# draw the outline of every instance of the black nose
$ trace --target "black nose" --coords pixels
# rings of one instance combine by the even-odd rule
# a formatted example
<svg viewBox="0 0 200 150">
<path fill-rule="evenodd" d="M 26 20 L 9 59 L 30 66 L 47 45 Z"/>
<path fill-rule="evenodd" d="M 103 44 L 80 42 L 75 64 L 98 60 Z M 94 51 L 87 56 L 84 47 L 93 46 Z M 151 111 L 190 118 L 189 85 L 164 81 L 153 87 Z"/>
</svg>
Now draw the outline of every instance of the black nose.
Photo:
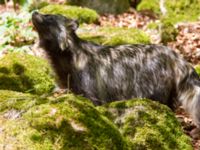
<svg viewBox="0 0 200 150">
<path fill-rule="evenodd" d="M 34 11 L 32 14 L 32 16 L 35 16 L 39 14 L 37 11 Z"/>
<path fill-rule="evenodd" d="M 44 19 L 43 16 L 43 15 L 36 11 L 35 10 L 32 14 L 32 19 L 33 21 L 38 23 L 42 23 Z"/>
</svg>

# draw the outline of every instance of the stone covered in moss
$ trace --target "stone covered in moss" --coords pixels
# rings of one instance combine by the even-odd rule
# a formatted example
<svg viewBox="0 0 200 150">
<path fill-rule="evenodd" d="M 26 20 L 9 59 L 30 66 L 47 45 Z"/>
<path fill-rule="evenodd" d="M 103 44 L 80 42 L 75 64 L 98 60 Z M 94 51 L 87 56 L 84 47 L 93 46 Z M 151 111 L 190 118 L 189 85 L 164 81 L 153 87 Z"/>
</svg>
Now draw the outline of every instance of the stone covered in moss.
<svg viewBox="0 0 200 150">
<path fill-rule="evenodd" d="M 63 5 L 49 5 L 45 7 L 43 7 L 40 11 L 41 13 L 48 14 L 60 14 L 66 17 L 73 19 L 77 19 L 79 22 L 80 23 L 93 23 L 97 21 L 99 16 L 95 11 L 87 8 L 83 8 L 75 6 Z"/>
<path fill-rule="evenodd" d="M 129 1 L 130 0 L 67 0 L 69 3 L 70 4 L 86 7 L 93 9 L 102 14 L 107 13 L 112 13 L 116 14 L 124 12 L 128 10 L 130 6 Z"/>
<path fill-rule="evenodd" d="M 161 32 L 161 39 L 164 44 L 168 43 L 166 42 L 174 41 L 177 35 L 178 31 L 174 26 L 176 24 L 180 22 L 195 21 L 200 17 L 200 1 L 198 0 L 177 0 L 179 1 L 173 0 L 166 0 L 164 5 L 167 11 L 167 13 L 163 16 L 161 12 L 159 2 L 160 4 L 160 0 L 150 0 L 152 1 L 146 0 L 142 0 L 140 4 L 137 6 L 137 10 L 150 10 L 155 13 L 159 15 L 160 17 L 162 25 Z"/>
<path fill-rule="evenodd" d="M 187 0 L 171 1 L 167 0 L 166 3 L 167 11 L 168 9 L 167 19 L 170 19 L 172 23 L 175 23 L 185 21 L 193 21 L 197 20 L 200 16 L 200 1 L 198 0 Z"/>
<path fill-rule="evenodd" d="M 104 149 L 127 150 L 127 143 L 122 136 L 116 127 L 109 120 L 96 110 L 92 103 L 84 98 L 75 96 L 70 94 L 57 98 L 50 98 L 47 100 L 40 99 L 36 97 L 26 94 L 19 93 L 8 91 L 0 91 L 0 126 L 1 132 L 0 141 L 0 145 L 3 145 L 5 149 L 15 149 L 38 150 L 49 150 L 51 149 L 62 150 L 66 149 L 83 150 Z"/>
<path fill-rule="evenodd" d="M 191 142 L 189 138 L 183 132 L 179 123 L 175 117 L 172 111 L 167 107 L 161 104 L 149 100 L 141 99 L 134 99 L 134 100 L 115 102 L 108 104 L 103 107 L 99 107 L 99 110 L 114 122 L 119 128 L 122 134 L 130 143 L 130 149 L 151 149 L 170 150 L 174 149 L 181 150 L 192 150 Z"/>
<path fill-rule="evenodd" d="M 141 43 L 145 44 L 150 43 L 150 38 L 142 31 L 138 29 L 130 28 L 131 29 L 126 28 L 112 27 L 99 27 L 91 29 L 88 29 L 83 27 L 78 30 L 78 35 L 83 39 L 95 42 L 96 43 L 106 45 L 111 45 L 130 44 L 134 44 Z"/>
<path fill-rule="evenodd" d="M 178 29 L 176 28 L 175 27 L 172 22 L 171 22 L 167 20 L 163 20 L 161 28 L 161 42 L 165 44 L 169 43 L 167 42 L 175 41 L 178 34 Z"/>
<path fill-rule="evenodd" d="M 144 10 L 149 10 L 157 14 L 160 14 L 159 4 L 159 0 L 150 0 L 152 1 L 146 0 L 142 0 L 137 6 L 137 10 L 141 11 Z"/>
<path fill-rule="evenodd" d="M 43 94 L 49 92 L 54 88 L 54 84 L 51 70 L 49 65 L 48 62 L 40 58 L 32 56 L 27 54 L 21 53 L 9 53 L 4 57 L 0 59 L 0 89 L 10 90 L 23 92 L 27 92 L 37 94 Z"/>
<path fill-rule="evenodd" d="M 172 23 L 174 24 L 178 22 L 187 21 L 193 21 L 198 19 L 200 12 L 199 5 L 200 7 L 200 1 L 198 0 L 178 0 L 180 1 L 172 0 L 166 0 L 165 2 L 165 6 L 167 10 L 167 15 L 166 13 L 165 19 L 166 19 Z M 137 10 L 151 10 L 154 12 L 158 14 L 161 14 L 159 3 L 160 3 L 160 0 L 150 0 L 152 1 L 146 0 L 142 0 L 140 4 L 137 6 Z"/>
</svg>

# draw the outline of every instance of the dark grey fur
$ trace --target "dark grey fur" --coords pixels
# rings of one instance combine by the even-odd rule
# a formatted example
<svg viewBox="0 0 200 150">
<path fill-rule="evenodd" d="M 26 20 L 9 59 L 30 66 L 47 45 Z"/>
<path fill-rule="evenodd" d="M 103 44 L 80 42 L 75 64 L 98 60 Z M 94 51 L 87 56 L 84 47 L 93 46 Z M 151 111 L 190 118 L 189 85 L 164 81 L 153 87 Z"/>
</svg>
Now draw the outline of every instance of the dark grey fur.
<svg viewBox="0 0 200 150">
<path fill-rule="evenodd" d="M 60 15 L 42 15 L 36 12 L 34 12 L 32 18 L 33 23 L 39 35 L 41 45 L 45 50 L 50 58 L 53 67 L 58 76 L 60 86 L 66 88 L 70 87 L 71 91 L 77 94 L 81 94 L 86 97 L 92 100 L 97 106 L 109 102 L 119 100 L 124 100 L 132 98 L 147 98 L 158 101 L 172 108 L 177 103 L 181 103 L 186 110 L 191 114 L 196 124 L 200 127 L 200 82 L 198 76 L 191 65 L 184 60 L 172 50 L 164 46 L 152 45 L 131 45 L 109 46 L 103 46 L 99 45 L 79 39 L 74 31 L 78 28 L 77 22 L 66 18 Z"/>
</svg>

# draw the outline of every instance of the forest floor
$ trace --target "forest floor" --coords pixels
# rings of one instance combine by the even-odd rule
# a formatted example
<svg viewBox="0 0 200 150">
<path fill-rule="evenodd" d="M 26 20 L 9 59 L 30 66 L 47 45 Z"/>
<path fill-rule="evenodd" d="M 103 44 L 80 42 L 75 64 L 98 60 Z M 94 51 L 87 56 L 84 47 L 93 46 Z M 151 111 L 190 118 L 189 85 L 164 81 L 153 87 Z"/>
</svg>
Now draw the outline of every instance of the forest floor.
<svg viewBox="0 0 200 150">
<path fill-rule="evenodd" d="M 175 41 L 167 43 L 167 45 L 179 53 L 188 61 L 194 65 L 200 64 L 200 21 L 196 22 L 182 23 L 176 25 L 176 27 L 179 31 Z M 158 30 L 154 30 L 150 29 L 147 27 L 149 23 L 155 22 L 159 21 L 155 16 L 150 13 L 141 13 L 137 12 L 134 10 L 130 10 L 129 12 L 118 15 L 103 15 L 100 17 L 98 26 L 107 26 L 109 25 L 118 27 L 122 27 L 137 28 L 141 29 L 146 32 L 150 36 L 151 40 L 151 42 L 156 44 L 160 44 L 160 34 Z M 195 136 L 194 137 L 193 132 L 196 128 L 191 119 L 184 111 L 184 110 L 180 108 L 176 112 L 176 116 L 181 123 L 185 133 L 192 137 L 192 139 L 193 145 L 195 150 L 198 150 L 200 146 L 200 138 L 199 136 Z M 13 11 L 12 5 L 8 5 L 7 9 L 4 5 L 0 5 L 0 13 L 6 11 Z"/>
</svg>

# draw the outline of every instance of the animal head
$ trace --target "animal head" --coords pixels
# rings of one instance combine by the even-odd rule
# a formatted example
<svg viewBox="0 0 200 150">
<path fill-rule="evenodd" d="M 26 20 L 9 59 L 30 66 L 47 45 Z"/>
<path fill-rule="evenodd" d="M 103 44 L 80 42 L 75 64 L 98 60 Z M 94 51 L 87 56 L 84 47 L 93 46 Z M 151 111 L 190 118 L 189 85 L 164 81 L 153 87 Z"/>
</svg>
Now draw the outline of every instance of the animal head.
<svg viewBox="0 0 200 150">
<path fill-rule="evenodd" d="M 52 46 L 57 46 L 63 51 L 68 48 L 71 41 L 70 41 L 75 32 L 78 27 L 78 22 L 75 20 L 70 19 L 65 17 L 61 15 L 52 15 L 48 14 L 44 15 L 37 12 L 34 12 L 32 15 L 32 22 L 35 28 L 39 35 L 41 46 L 44 47 L 48 45 L 48 44 Z"/>
</svg>

